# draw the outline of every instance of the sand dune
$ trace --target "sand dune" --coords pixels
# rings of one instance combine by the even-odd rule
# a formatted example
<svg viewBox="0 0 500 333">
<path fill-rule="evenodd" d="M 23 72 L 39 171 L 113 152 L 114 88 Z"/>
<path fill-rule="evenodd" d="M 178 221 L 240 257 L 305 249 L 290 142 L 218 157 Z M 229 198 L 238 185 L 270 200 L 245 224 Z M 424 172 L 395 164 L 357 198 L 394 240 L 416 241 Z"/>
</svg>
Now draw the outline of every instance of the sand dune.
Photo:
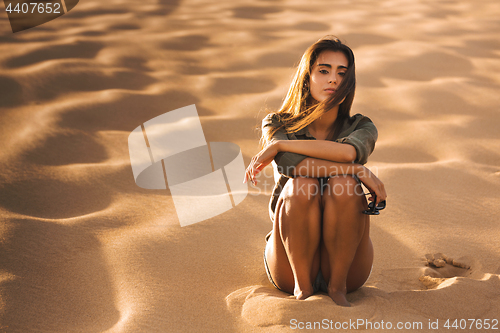
<svg viewBox="0 0 500 333">
<path fill-rule="evenodd" d="M 192 0 L 100 1 L 84 0 L 65 16 L 38 27 L 12 35 L 6 14 L 0 18 L 0 217 L 0 332 L 293 332 L 290 321 L 314 322 L 326 319 L 340 322 L 361 319 L 377 322 L 423 322 L 423 332 L 431 321 L 439 320 L 441 332 L 446 319 L 500 319 L 500 222 L 500 140 L 499 92 L 500 46 L 498 39 L 500 9 L 496 0 L 427 2 L 402 0 L 364 1 L 221 1 Z M 339 308 L 323 293 L 301 302 L 273 288 L 267 279 L 262 260 L 265 234 L 272 228 L 266 208 L 273 181 L 271 168 L 261 174 L 259 184 L 238 207 L 216 217 L 181 229 L 169 191 L 141 189 L 134 183 L 127 146 L 128 133 L 145 121 L 171 110 L 196 103 L 206 140 L 238 143 L 247 163 L 258 150 L 258 128 L 267 111 L 279 107 L 299 58 L 307 46 L 326 34 L 336 34 L 353 48 L 357 63 L 358 87 L 352 112 L 368 115 L 379 128 L 379 142 L 367 165 L 385 182 L 389 194 L 387 210 L 372 219 L 372 237 L 376 254 L 372 274 L 364 287 L 348 296 L 353 308 Z M 447 263 L 442 268 L 427 264 L 426 255 L 442 253 L 471 267 L 467 270 Z"/>
</svg>

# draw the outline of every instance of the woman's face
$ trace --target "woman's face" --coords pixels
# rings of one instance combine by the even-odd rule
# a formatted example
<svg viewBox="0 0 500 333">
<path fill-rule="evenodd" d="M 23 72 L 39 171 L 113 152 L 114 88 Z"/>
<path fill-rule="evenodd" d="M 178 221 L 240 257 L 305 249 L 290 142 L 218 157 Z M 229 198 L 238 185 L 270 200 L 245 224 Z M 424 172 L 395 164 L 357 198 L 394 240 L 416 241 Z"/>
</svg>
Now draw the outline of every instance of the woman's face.
<svg viewBox="0 0 500 333">
<path fill-rule="evenodd" d="M 309 85 L 312 98 L 318 102 L 321 102 L 330 97 L 337 89 L 345 75 L 348 65 L 348 61 L 346 57 L 342 52 L 327 50 L 320 53 L 316 61 L 311 70 Z"/>
</svg>

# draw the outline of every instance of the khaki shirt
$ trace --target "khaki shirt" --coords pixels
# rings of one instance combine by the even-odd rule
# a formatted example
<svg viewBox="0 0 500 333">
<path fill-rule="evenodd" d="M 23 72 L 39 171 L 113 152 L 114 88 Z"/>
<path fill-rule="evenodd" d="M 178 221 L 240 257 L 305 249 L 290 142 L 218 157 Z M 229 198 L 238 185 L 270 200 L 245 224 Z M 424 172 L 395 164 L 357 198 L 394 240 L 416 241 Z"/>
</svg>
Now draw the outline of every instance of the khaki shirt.
<svg viewBox="0 0 500 333">
<path fill-rule="evenodd" d="M 338 139 L 334 141 L 352 145 L 356 151 L 356 158 L 354 163 L 362 164 L 366 163 L 369 155 L 373 152 L 378 135 L 378 131 L 372 121 L 367 117 L 360 114 L 356 114 L 345 121 Z M 288 152 L 281 152 L 276 155 L 274 160 L 278 167 L 278 171 L 281 175 L 280 179 L 276 182 L 269 205 L 269 213 L 272 219 L 274 219 L 274 211 L 280 194 L 284 186 L 289 178 L 293 178 L 293 171 L 298 164 L 309 156 Z M 314 140 L 307 127 L 294 133 L 286 133 L 284 129 L 278 130 L 272 137 L 271 142 L 278 140 Z M 262 130 L 263 134 L 276 127 L 281 124 L 278 117 L 275 113 L 271 113 L 264 118 L 262 122 Z"/>
</svg>

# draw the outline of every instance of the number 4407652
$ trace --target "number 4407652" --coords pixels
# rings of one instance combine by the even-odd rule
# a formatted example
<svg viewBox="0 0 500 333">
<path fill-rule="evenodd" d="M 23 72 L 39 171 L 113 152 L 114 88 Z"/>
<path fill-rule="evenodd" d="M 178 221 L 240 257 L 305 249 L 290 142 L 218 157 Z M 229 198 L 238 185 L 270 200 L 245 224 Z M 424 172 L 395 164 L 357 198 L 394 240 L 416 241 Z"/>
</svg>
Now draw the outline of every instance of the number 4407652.
<svg viewBox="0 0 500 333">
<path fill-rule="evenodd" d="M 449 318 L 442 327 L 449 329 L 486 329 L 486 330 L 490 329 L 497 330 L 499 329 L 498 324 L 498 319 L 460 319 L 461 320 L 456 319 L 451 323 Z"/>
<path fill-rule="evenodd" d="M 61 14 L 60 10 L 61 6 L 60 3 L 30 3 L 17 3 L 13 9 L 10 2 L 6 9 L 7 12 L 10 13 L 14 12 L 27 14 L 28 13 L 34 14 L 38 13 L 41 14 L 46 13 L 51 14 L 49 13 Z"/>
</svg>

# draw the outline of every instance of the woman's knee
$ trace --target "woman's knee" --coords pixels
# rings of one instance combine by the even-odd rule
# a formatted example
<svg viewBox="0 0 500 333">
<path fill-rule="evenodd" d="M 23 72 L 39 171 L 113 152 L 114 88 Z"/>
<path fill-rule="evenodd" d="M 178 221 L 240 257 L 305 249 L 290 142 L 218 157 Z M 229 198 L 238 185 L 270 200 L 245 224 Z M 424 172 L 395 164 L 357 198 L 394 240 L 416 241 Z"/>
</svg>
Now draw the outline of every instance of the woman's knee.
<svg viewBox="0 0 500 333">
<path fill-rule="evenodd" d="M 298 204 L 302 204 L 307 205 L 315 202 L 319 200 L 320 196 L 320 185 L 318 179 L 314 178 L 301 177 L 297 177 L 292 179 L 287 182 L 286 189 L 284 194 L 285 200 Z"/>
<path fill-rule="evenodd" d="M 364 195 L 363 189 L 356 179 L 351 176 L 336 176 L 328 179 L 328 182 L 323 195 L 323 200 L 328 201 L 332 200 L 341 203 L 347 203 L 355 201 L 359 201 L 359 197 Z"/>
</svg>

